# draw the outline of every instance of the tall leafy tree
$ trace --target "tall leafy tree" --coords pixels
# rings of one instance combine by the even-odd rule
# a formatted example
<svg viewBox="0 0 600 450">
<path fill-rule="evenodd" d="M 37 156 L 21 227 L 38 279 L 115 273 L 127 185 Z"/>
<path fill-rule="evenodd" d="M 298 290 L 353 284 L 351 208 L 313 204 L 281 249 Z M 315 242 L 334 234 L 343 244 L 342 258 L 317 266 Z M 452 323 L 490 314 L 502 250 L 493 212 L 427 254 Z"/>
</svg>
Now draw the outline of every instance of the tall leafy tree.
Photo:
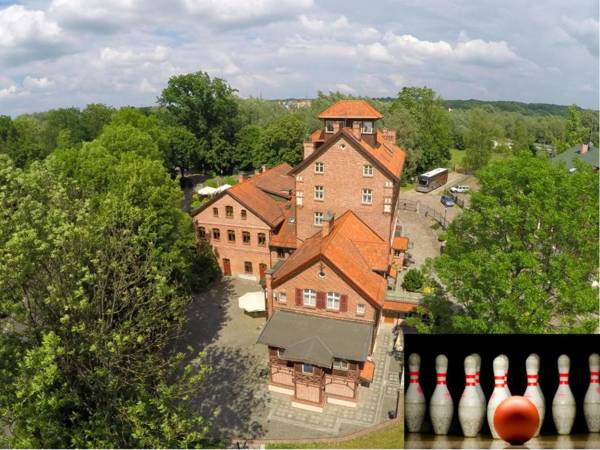
<svg viewBox="0 0 600 450">
<path fill-rule="evenodd" d="M 236 90 L 230 87 L 224 80 L 217 78 L 211 79 L 207 73 L 201 72 L 172 76 L 158 100 L 160 105 L 168 111 L 179 125 L 185 126 L 205 145 L 208 153 L 207 162 L 219 171 L 230 169 L 234 160 L 235 138 L 240 127 L 239 108 L 235 94 Z"/>
<path fill-rule="evenodd" d="M 400 92 L 392 107 L 391 111 L 398 109 L 405 109 L 414 120 L 417 130 L 414 147 L 419 153 L 419 159 L 416 165 L 419 172 L 446 165 L 450 158 L 450 148 L 452 144 L 451 124 L 447 109 L 442 99 L 430 88 L 405 87 Z"/>
<path fill-rule="evenodd" d="M 303 145 L 303 141 L 306 134 L 305 130 L 305 126 L 301 119 L 295 115 L 286 115 L 274 122 L 261 133 L 257 157 L 255 161 L 255 167 L 259 166 L 263 164 L 273 165 L 286 162 L 292 165 L 296 164 L 302 159 Z"/>
<path fill-rule="evenodd" d="M 472 170 L 476 170 L 486 165 L 491 159 L 494 138 L 498 136 L 499 133 L 495 124 L 489 114 L 481 108 L 473 108 L 468 113 L 468 124 L 463 138 L 466 152 L 463 162 L 468 169 Z"/>
<path fill-rule="evenodd" d="M 161 134 L 159 142 L 159 148 L 163 157 L 165 164 L 173 175 L 178 169 L 182 178 L 193 166 L 197 166 L 202 159 L 204 153 L 203 149 L 193 133 L 192 133 L 184 127 L 178 126 L 167 126 L 160 129 Z"/>
<path fill-rule="evenodd" d="M 190 300 L 186 282 L 194 263 L 188 250 L 193 245 L 190 219 L 180 209 L 181 194 L 160 163 L 131 151 L 108 150 L 96 141 L 78 149 L 63 149 L 42 163 L 34 163 L 26 172 L 14 167 L 8 159 L 0 156 L 0 357 L 0 422 L 8 427 L 7 445 L 33 447 L 180 447 L 200 445 L 208 424 L 190 410 L 188 403 L 207 369 L 200 364 L 182 366 L 182 355 L 171 350 L 185 320 L 184 311 Z"/>
<path fill-rule="evenodd" d="M 472 194 L 471 207 L 451 224 L 444 253 L 435 262 L 435 269 L 451 297 L 463 311 L 451 317 L 453 331 L 480 333 L 594 332 L 598 325 L 598 289 L 592 286 L 592 281 L 598 277 L 599 177 L 587 167 L 581 167 L 574 173 L 569 173 L 564 167 L 554 165 L 547 160 L 525 154 L 502 161 L 493 162 L 478 174 L 482 190 Z"/>
<path fill-rule="evenodd" d="M 580 112 L 576 105 L 571 105 L 568 109 L 568 115 L 566 124 L 565 135 L 565 142 L 568 148 L 583 143 L 587 137 L 589 130 L 587 130 L 581 126 Z"/>
<path fill-rule="evenodd" d="M 93 104 L 88 104 L 81 112 L 80 118 L 85 140 L 90 141 L 94 139 L 100 135 L 104 126 L 109 123 L 114 112 L 114 109 L 99 103 L 95 103 Z"/>
</svg>

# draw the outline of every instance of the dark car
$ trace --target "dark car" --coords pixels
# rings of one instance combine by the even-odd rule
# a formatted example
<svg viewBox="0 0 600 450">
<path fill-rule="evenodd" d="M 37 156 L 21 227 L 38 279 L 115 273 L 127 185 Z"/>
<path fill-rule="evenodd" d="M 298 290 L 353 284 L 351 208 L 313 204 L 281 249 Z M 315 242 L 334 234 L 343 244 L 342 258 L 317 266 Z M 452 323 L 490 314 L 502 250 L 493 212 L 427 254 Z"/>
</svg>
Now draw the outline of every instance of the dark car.
<svg viewBox="0 0 600 450">
<path fill-rule="evenodd" d="M 451 207 L 455 205 L 455 203 L 453 199 L 450 196 L 446 195 L 442 195 L 441 198 L 441 203 L 446 207 Z"/>
</svg>

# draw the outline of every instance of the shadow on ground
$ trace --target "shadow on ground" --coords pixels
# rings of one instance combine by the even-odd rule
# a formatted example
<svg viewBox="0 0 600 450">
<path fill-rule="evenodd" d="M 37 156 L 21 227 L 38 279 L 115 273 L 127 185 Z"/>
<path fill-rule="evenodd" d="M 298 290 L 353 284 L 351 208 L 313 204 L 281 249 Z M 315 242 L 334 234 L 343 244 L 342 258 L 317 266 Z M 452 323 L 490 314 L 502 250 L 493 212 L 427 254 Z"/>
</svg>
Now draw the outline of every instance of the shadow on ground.
<svg viewBox="0 0 600 450">
<path fill-rule="evenodd" d="M 205 363 L 213 369 L 203 382 L 203 386 L 192 400 L 192 405 L 202 416 L 211 420 L 213 425 L 210 438 L 226 442 L 236 437 L 257 438 L 263 436 L 265 431 L 257 419 L 257 413 L 265 409 L 267 405 L 266 379 L 261 374 L 261 362 L 257 356 L 238 348 L 210 346 L 206 352 Z"/>
</svg>

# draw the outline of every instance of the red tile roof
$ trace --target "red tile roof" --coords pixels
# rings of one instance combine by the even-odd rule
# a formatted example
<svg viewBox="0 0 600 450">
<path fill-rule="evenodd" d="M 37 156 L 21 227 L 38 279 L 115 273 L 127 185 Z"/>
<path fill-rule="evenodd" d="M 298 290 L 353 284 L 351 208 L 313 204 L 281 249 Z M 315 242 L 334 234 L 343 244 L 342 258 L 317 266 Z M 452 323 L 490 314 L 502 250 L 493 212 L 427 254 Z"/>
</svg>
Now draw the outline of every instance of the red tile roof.
<svg viewBox="0 0 600 450">
<path fill-rule="evenodd" d="M 384 311 L 385 310 L 400 312 L 413 312 L 417 310 L 417 305 L 412 303 L 406 303 L 388 300 L 384 302 L 383 307 Z"/>
<path fill-rule="evenodd" d="M 395 237 L 392 244 L 392 248 L 396 250 L 406 251 L 408 248 L 409 239 L 406 237 L 397 236 L 399 237 Z"/>
<path fill-rule="evenodd" d="M 340 119 L 342 118 L 371 119 L 375 120 L 383 117 L 383 115 L 370 105 L 366 100 L 356 99 L 350 99 L 346 100 L 340 100 L 327 108 L 318 117 L 321 119 Z"/>
<path fill-rule="evenodd" d="M 294 190 L 295 181 L 293 176 L 287 175 L 291 168 L 287 163 L 283 163 L 264 172 L 256 175 L 247 180 L 233 186 L 214 198 L 203 206 L 198 212 L 203 210 L 215 201 L 225 195 L 229 195 L 235 199 L 263 220 L 271 227 L 275 227 L 281 223 L 284 219 L 286 214 L 286 205 L 289 205 L 291 196 L 290 192 Z"/>
<path fill-rule="evenodd" d="M 375 363 L 372 361 L 367 360 L 363 365 L 359 375 L 361 379 L 366 380 L 364 381 L 372 382 L 374 377 Z"/>
<path fill-rule="evenodd" d="M 388 250 L 386 242 L 382 239 L 357 216 L 350 209 L 334 221 L 333 228 L 328 236 L 322 237 L 322 230 L 305 241 L 284 263 L 273 275 L 272 286 L 277 286 L 322 258 L 328 263 L 337 269 L 346 279 L 352 285 L 377 307 L 382 307 L 386 284 L 384 277 L 373 272 L 373 270 L 386 270 Z"/>
<path fill-rule="evenodd" d="M 274 231 L 270 243 L 275 246 L 295 249 L 297 247 L 296 232 L 296 210 L 292 199 L 284 209 L 284 220 L 279 228 Z"/>
</svg>

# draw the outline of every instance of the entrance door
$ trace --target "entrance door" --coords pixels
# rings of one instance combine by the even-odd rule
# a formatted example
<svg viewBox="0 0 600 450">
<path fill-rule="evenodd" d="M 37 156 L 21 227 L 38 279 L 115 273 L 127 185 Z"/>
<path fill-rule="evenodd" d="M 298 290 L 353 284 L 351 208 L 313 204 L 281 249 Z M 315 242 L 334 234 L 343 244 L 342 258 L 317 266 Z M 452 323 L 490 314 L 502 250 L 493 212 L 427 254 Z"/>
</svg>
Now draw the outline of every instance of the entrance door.
<svg viewBox="0 0 600 450">
<path fill-rule="evenodd" d="M 260 263 L 262 264 L 259 264 L 259 276 L 261 280 L 265 277 L 265 273 L 268 265 Z"/>
<path fill-rule="evenodd" d="M 231 267 L 230 260 L 226 258 L 224 258 L 223 261 L 223 274 L 226 276 L 231 276 Z"/>
</svg>

